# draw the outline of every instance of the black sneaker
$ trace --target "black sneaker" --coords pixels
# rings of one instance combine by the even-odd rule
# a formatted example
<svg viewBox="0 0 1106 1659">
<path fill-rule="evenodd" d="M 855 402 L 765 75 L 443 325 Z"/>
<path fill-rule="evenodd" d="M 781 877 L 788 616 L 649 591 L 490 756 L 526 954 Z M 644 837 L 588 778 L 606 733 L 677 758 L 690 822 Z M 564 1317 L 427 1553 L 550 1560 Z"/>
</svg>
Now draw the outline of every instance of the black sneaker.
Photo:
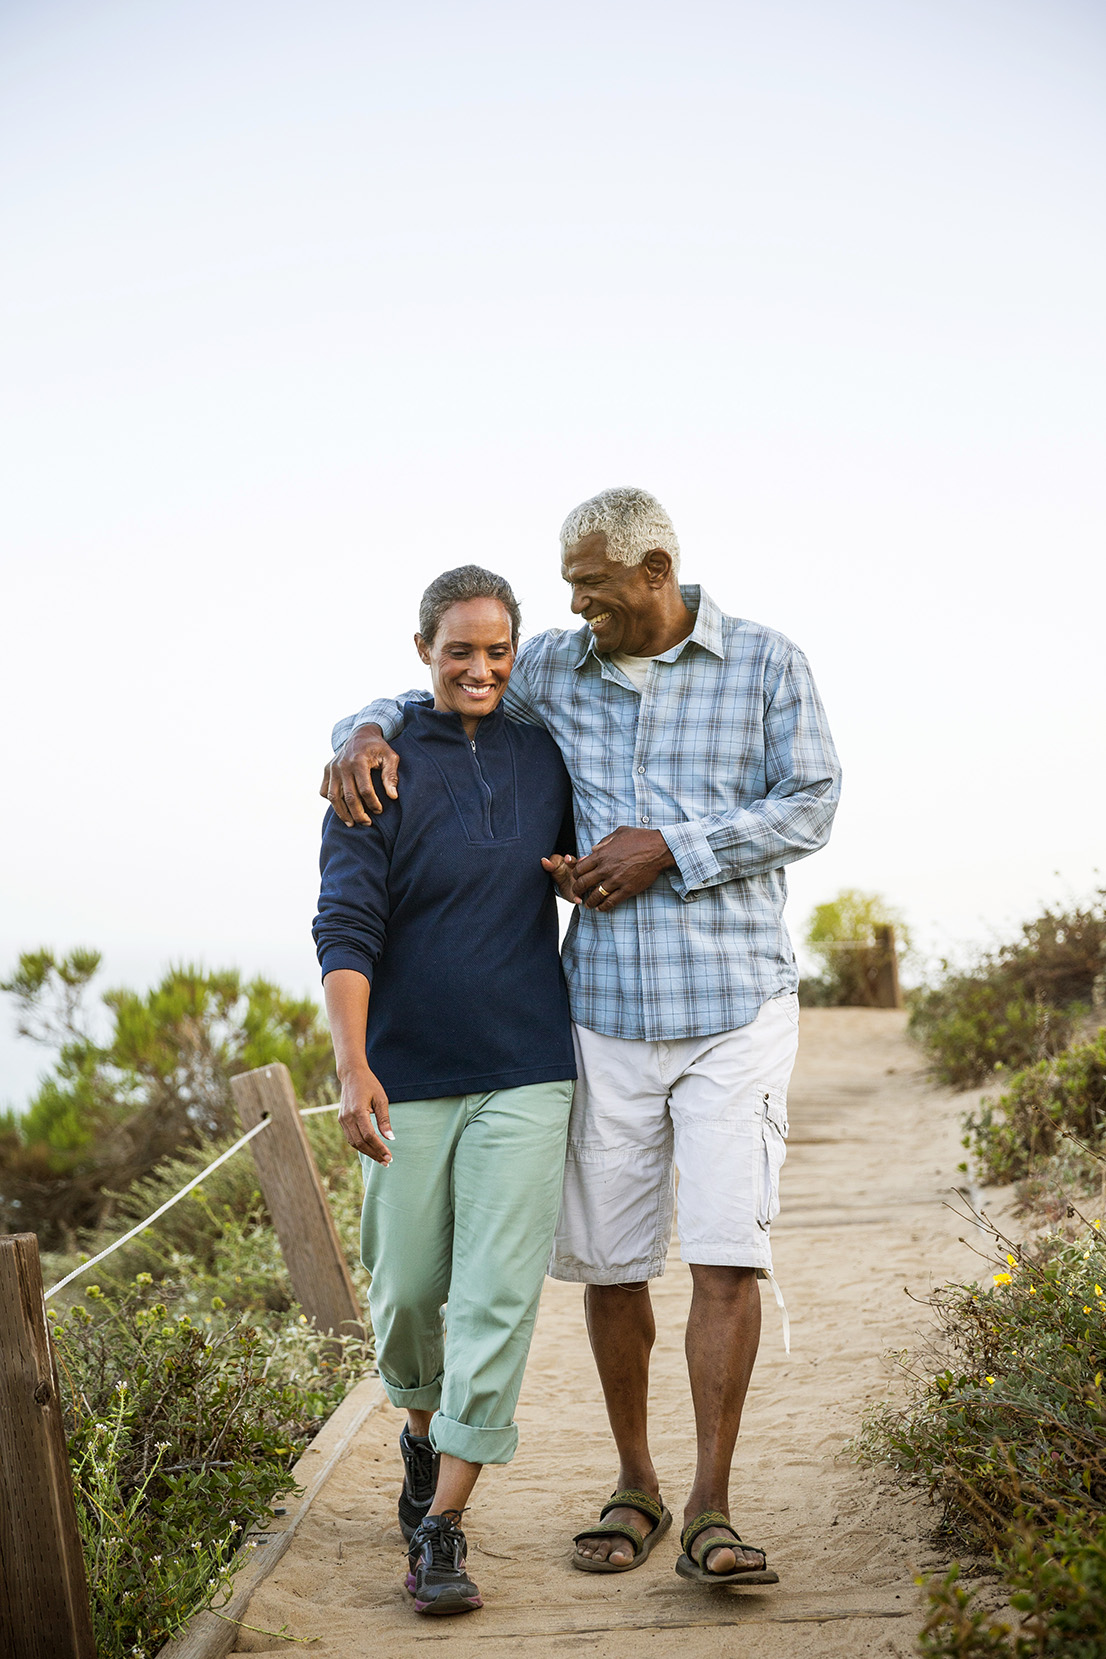
<svg viewBox="0 0 1106 1659">
<path fill-rule="evenodd" d="M 404 1484 L 399 1497 L 398 1510 L 399 1524 L 405 1540 L 409 1542 L 414 1532 L 425 1517 L 433 1498 L 438 1477 L 439 1455 L 433 1448 L 429 1438 L 412 1436 L 406 1426 L 401 1433 L 399 1445 L 404 1467 Z"/>
<path fill-rule="evenodd" d="M 458 1614 L 483 1607 L 482 1599 L 476 1586 L 467 1575 L 466 1551 L 467 1543 L 459 1525 L 460 1511 L 451 1510 L 424 1519 L 411 1538 L 409 1549 L 409 1569 L 405 1587 L 415 1597 L 415 1613 L 438 1615 Z"/>
</svg>

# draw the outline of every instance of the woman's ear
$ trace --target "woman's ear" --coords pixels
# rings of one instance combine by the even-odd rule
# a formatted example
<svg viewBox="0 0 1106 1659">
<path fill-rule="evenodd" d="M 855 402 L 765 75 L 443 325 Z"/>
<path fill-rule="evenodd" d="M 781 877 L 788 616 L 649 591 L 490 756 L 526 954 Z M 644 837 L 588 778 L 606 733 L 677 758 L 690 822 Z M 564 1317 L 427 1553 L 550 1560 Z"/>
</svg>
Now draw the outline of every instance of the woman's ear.
<svg viewBox="0 0 1106 1659">
<path fill-rule="evenodd" d="M 413 637 L 417 652 L 420 658 L 424 664 L 429 665 L 431 661 L 430 650 L 424 638 L 420 633 L 416 633 Z"/>
</svg>

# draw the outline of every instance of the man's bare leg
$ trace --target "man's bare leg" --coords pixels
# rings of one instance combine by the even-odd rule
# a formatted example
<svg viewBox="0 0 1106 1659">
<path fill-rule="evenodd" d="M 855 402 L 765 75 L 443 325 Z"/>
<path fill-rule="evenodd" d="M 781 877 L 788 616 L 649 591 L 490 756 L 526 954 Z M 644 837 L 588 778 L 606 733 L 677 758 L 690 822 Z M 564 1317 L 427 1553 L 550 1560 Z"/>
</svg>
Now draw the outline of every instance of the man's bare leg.
<svg viewBox="0 0 1106 1659">
<path fill-rule="evenodd" d="M 729 1515 L 729 1486 L 732 1461 L 744 1403 L 759 1343 L 761 1316 L 760 1294 L 754 1268 L 692 1265 L 693 1295 L 686 1333 L 685 1346 L 696 1421 L 697 1463 L 693 1485 L 685 1508 L 684 1525 L 707 1510 Z M 741 1565 L 759 1569 L 764 1563 L 759 1551 L 724 1548 L 710 1549 L 702 1559 L 706 1570 L 726 1574 Z"/>
<path fill-rule="evenodd" d="M 608 1416 L 619 1457 L 618 1488 L 635 1488 L 659 1497 L 659 1485 L 647 1443 L 647 1408 L 650 1353 L 655 1339 L 655 1322 L 647 1283 L 619 1286 L 586 1286 L 585 1309 L 588 1333 L 604 1393 Z M 635 1551 L 630 1540 L 613 1536 L 581 1542 L 577 1547 L 580 1556 L 610 1561 L 613 1566 L 630 1562 Z M 620 1508 L 607 1515 L 605 1525 L 626 1521 L 644 1537 L 654 1526 L 653 1518 L 631 1508 Z"/>
</svg>

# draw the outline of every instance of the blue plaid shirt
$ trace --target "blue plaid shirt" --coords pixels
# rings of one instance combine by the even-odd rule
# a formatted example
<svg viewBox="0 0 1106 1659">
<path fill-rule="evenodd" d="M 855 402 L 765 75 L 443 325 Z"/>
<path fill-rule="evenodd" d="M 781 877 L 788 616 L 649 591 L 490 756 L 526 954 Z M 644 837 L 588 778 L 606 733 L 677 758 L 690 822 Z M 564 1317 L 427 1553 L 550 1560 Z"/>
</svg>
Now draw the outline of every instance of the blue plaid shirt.
<svg viewBox="0 0 1106 1659">
<path fill-rule="evenodd" d="M 826 844 L 839 794 L 840 769 L 821 703 L 804 655 L 782 634 L 723 613 L 699 586 L 680 590 L 697 623 L 688 638 L 653 660 L 642 695 L 611 661 L 597 654 L 590 628 L 545 631 L 521 646 L 503 704 L 510 716 L 546 727 L 559 745 L 573 782 L 578 849 L 583 855 L 603 836 L 621 825 L 660 829 L 677 861 L 646 890 L 607 913 L 576 907 L 562 953 L 574 1020 L 587 1028 L 616 1037 L 669 1040 L 728 1031 L 753 1021 L 765 1000 L 796 988 L 798 976 L 783 913 L 787 890 L 784 867 Z M 374 702 L 333 728 L 334 749 L 361 723 L 376 721 L 390 738 L 402 727 L 402 702 L 427 696 L 425 690 Z"/>
</svg>

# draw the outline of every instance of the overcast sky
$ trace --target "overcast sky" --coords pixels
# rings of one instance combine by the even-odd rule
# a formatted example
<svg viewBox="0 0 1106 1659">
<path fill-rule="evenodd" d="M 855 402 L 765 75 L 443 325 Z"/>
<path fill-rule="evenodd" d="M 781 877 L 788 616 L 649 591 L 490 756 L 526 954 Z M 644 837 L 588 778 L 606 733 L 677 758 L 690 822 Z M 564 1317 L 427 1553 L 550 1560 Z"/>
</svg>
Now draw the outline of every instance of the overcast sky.
<svg viewBox="0 0 1106 1659">
<path fill-rule="evenodd" d="M 242 0 L 7 0 L 0 10 L 4 616 L 0 972 L 25 948 L 93 944 L 106 954 L 106 983 L 147 984 L 172 959 L 265 972 L 298 993 L 318 986 L 310 937 L 322 804 L 315 795 L 333 721 L 376 693 L 424 683 L 410 643 L 419 591 L 442 568 L 475 559 L 515 582 L 528 631 L 569 622 L 556 533 L 569 508 L 608 484 L 638 483 L 661 497 L 681 533 L 686 579 L 702 581 L 725 609 L 783 629 L 810 655 L 847 770 L 832 845 L 792 871 L 791 928 L 845 884 L 884 892 L 933 953 L 1009 928 L 1046 898 L 1095 886 L 1106 818 L 1103 618 L 1106 13 L 1079 0 L 558 0 L 555 4 Z M 24 1099 L 40 1061 L 0 1007 L 0 1102 Z"/>
</svg>

